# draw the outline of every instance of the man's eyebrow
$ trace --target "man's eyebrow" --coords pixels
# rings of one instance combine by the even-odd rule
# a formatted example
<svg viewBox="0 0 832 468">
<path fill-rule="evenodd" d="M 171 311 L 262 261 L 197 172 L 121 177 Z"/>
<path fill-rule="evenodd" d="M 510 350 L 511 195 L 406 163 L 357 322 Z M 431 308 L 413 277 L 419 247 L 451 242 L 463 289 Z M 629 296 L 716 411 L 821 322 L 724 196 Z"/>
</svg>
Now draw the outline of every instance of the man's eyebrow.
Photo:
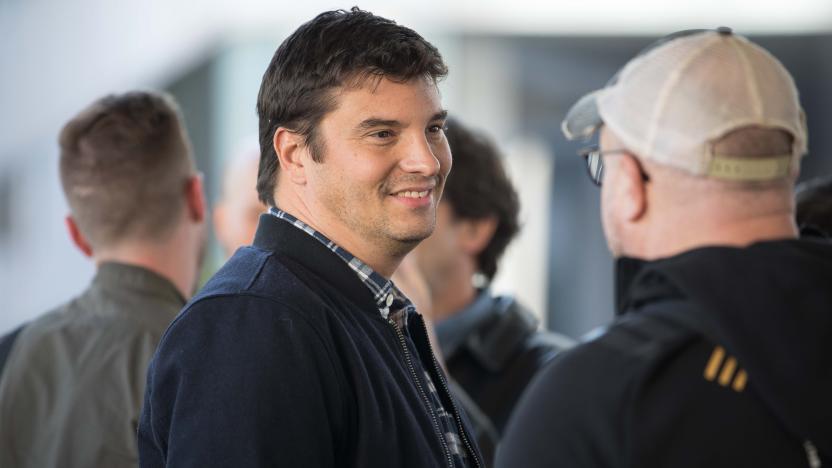
<svg viewBox="0 0 832 468">
<path fill-rule="evenodd" d="M 366 119 L 359 123 L 356 128 L 359 130 L 365 130 L 378 127 L 389 127 L 400 128 L 404 125 L 400 121 L 396 120 L 383 119 L 371 117 L 371 118 Z"/>
<path fill-rule="evenodd" d="M 448 114 L 448 110 L 441 110 L 441 111 L 434 114 L 430 120 L 432 121 L 439 120 L 443 120 L 447 119 Z"/>
<path fill-rule="evenodd" d="M 386 119 L 374 117 L 366 119 L 359 123 L 356 127 L 357 130 L 366 130 L 378 127 L 385 127 L 400 128 L 404 126 L 400 121 L 396 120 Z M 441 110 L 433 115 L 430 119 L 430 121 L 443 120 L 447 119 L 448 114 L 448 110 Z"/>
</svg>

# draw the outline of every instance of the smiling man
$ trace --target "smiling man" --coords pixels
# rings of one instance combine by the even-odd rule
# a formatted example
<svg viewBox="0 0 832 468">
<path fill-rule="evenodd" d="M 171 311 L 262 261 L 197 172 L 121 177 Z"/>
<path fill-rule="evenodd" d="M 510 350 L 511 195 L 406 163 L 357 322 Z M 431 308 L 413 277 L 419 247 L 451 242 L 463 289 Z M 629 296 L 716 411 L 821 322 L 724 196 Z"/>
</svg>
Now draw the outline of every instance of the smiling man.
<svg viewBox="0 0 832 468">
<path fill-rule="evenodd" d="M 172 466 L 441 467 L 481 466 L 479 453 L 431 350 L 423 319 L 389 279 L 404 256 L 433 231 L 436 209 L 452 160 L 444 133 L 445 115 L 435 82 L 448 72 L 438 51 L 414 31 L 360 10 L 326 12 L 300 27 L 277 50 L 263 78 L 257 106 L 260 122 L 261 157 L 257 185 L 259 198 L 271 208 L 260 220 L 253 246 L 240 249 L 193 300 L 169 328 L 150 367 L 139 436 L 142 467 Z"/>
</svg>

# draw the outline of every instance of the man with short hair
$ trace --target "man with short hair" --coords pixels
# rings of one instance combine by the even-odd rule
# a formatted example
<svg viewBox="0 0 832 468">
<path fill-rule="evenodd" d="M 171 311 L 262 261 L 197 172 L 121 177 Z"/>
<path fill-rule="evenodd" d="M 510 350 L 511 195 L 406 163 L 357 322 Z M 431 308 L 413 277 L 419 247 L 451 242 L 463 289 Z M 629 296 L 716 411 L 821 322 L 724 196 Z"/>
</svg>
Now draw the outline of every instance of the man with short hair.
<svg viewBox="0 0 832 468">
<path fill-rule="evenodd" d="M 457 392 L 464 392 L 462 402 L 471 400 L 466 409 L 478 433 L 478 442 L 488 466 L 514 406 L 528 383 L 560 350 L 571 346 L 572 340 L 564 336 L 539 330 L 539 321 L 530 311 L 511 296 L 494 296 L 488 286 L 498 271 L 498 262 L 506 248 L 520 230 L 519 219 L 520 204 L 517 193 L 504 169 L 496 146 L 483 135 L 466 128 L 459 120 L 450 120 L 446 134 L 454 160 L 454 168 L 447 181 L 442 200 L 437 207 L 437 225 L 432 235 L 420 244 L 411 255 L 428 287 L 431 319 L 435 322 L 438 340 L 450 375 L 459 385 Z"/>
<path fill-rule="evenodd" d="M 601 188 L 601 213 L 606 238 L 617 263 L 617 320 L 600 334 L 555 359 L 520 402 L 498 456 L 498 466 L 642 467 L 689 466 L 817 467 L 832 460 L 832 424 L 829 331 L 832 327 L 832 246 L 827 242 L 798 239 L 794 218 L 793 186 L 807 145 L 805 122 L 793 80 L 782 64 L 768 52 L 726 28 L 679 32 L 660 41 L 629 62 L 605 88 L 584 98 L 571 109 L 563 125 L 568 138 L 589 136 L 600 128 L 600 147 L 584 151 L 591 177 Z"/>
<path fill-rule="evenodd" d="M 260 157 L 259 147 L 254 146 L 244 148 L 233 155 L 226 165 L 223 175 L 220 196 L 213 210 L 213 220 L 214 230 L 218 241 L 223 249 L 226 258 L 230 257 L 239 247 L 250 245 L 253 240 L 260 214 L 266 211 L 264 204 L 259 200 L 256 188 L 257 175 Z"/>
<path fill-rule="evenodd" d="M 96 263 L 96 274 L 90 286 L 80 296 L 19 329 L 0 381 L 0 467 L 133 467 L 138 461 L 135 434 L 144 390 L 147 365 L 162 334 L 193 291 L 198 278 L 205 241 L 205 203 L 200 176 L 196 170 L 189 141 L 176 103 L 166 95 L 149 92 L 134 92 L 100 98 L 66 124 L 60 135 L 60 177 L 71 212 L 65 221 L 74 244 Z"/>
<path fill-rule="evenodd" d="M 149 368 L 145 402 L 139 432 L 142 467 L 171 466 L 446 467 L 481 466 L 479 454 L 432 353 L 423 319 L 389 279 L 404 256 L 433 230 L 436 208 L 451 164 L 437 82 L 448 71 L 438 51 L 414 31 L 356 8 L 323 13 L 296 30 L 278 49 L 264 75 L 257 103 L 260 123 L 261 159 L 257 186 L 260 198 L 271 210 L 260 218 L 253 246 L 239 249 L 169 327 Z"/>
</svg>

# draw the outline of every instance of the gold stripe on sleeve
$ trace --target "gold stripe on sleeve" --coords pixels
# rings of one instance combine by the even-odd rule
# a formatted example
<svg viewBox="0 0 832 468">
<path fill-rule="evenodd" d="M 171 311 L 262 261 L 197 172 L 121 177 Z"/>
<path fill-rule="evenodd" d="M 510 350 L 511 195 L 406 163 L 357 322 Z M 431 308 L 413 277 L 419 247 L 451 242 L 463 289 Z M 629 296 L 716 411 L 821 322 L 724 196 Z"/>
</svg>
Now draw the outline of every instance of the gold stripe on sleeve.
<svg viewBox="0 0 832 468">
<path fill-rule="evenodd" d="M 731 382 L 732 378 L 737 366 L 737 362 L 734 357 L 730 357 L 726 360 L 718 380 L 719 384 L 723 386 L 727 386 Z"/>
<path fill-rule="evenodd" d="M 705 379 L 712 381 L 716 378 L 717 373 L 721 365 L 725 355 L 725 350 L 720 346 L 716 346 L 713 351 L 711 357 L 710 357 L 705 369 L 704 374 Z"/>
</svg>

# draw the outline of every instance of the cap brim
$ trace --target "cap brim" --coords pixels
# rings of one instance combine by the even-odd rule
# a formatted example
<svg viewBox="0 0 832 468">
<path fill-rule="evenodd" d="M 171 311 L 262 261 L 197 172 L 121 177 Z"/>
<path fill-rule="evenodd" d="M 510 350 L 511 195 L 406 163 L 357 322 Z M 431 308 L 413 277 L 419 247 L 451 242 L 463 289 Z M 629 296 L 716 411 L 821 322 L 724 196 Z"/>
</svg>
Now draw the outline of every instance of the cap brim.
<svg viewBox="0 0 832 468">
<path fill-rule="evenodd" d="M 597 100 L 599 96 L 605 89 L 599 89 L 584 96 L 571 107 L 562 123 L 561 129 L 568 140 L 584 139 L 588 139 L 599 129 L 603 122 L 598 109 Z"/>
</svg>

